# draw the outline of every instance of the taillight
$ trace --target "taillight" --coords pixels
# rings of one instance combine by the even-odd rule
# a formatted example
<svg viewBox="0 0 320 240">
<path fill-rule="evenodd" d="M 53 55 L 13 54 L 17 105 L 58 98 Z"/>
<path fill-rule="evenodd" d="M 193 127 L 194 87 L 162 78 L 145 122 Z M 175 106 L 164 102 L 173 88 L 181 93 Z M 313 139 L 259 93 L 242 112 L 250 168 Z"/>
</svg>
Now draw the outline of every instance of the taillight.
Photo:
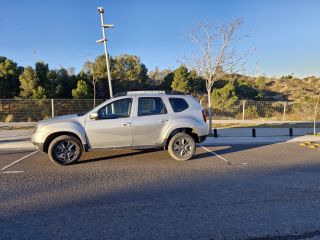
<svg viewBox="0 0 320 240">
<path fill-rule="evenodd" d="M 206 116 L 206 114 L 204 110 L 202 110 L 202 113 L 204 122 L 206 122 L 207 121 Z"/>
</svg>

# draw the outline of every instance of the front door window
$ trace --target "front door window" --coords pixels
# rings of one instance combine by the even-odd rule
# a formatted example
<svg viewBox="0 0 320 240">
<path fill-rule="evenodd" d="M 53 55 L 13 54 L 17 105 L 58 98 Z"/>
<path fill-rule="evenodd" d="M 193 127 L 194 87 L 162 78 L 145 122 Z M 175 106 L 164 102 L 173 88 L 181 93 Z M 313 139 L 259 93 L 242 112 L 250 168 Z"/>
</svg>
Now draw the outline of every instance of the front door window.
<svg viewBox="0 0 320 240">
<path fill-rule="evenodd" d="M 106 119 L 125 118 L 130 116 L 130 115 L 132 103 L 132 99 L 131 98 L 127 98 L 125 99 L 121 99 L 113 102 L 99 109 L 98 112 L 99 119 Z"/>
</svg>

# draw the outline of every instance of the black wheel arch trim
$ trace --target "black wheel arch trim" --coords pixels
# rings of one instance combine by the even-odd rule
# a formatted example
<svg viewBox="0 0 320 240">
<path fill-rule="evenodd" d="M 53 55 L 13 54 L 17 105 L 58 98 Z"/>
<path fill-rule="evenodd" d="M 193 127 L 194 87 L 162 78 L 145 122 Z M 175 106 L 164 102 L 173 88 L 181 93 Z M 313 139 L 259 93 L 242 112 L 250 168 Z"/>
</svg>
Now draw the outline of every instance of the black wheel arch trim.
<svg viewBox="0 0 320 240">
<path fill-rule="evenodd" d="M 55 132 L 51 134 L 46 138 L 44 143 L 42 143 L 41 149 L 40 151 L 47 153 L 48 153 L 49 146 L 52 141 L 56 138 L 62 135 L 67 135 L 72 136 L 78 139 L 80 142 L 82 146 L 84 151 L 87 151 L 88 147 L 88 145 L 87 144 L 83 144 L 79 136 L 76 134 L 72 132 L 64 131 L 60 131 L 62 132 Z"/>
<path fill-rule="evenodd" d="M 180 128 L 177 128 L 170 132 L 169 136 L 164 140 L 163 147 L 165 149 L 169 148 L 168 147 L 169 142 L 174 135 L 181 132 L 184 132 L 192 136 L 196 143 L 199 143 L 205 140 L 206 136 L 200 136 L 199 137 L 197 133 L 195 133 L 193 129 L 189 127 L 184 127 Z M 204 139 L 202 138 L 204 137 Z"/>
</svg>

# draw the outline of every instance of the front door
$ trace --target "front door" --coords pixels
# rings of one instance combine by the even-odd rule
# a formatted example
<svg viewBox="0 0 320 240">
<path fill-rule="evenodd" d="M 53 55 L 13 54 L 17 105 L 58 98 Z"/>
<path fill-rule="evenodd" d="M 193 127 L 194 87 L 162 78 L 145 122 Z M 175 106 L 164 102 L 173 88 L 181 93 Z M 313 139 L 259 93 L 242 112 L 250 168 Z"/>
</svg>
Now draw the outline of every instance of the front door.
<svg viewBox="0 0 320 240">
<path fill-rule="evenodd" d="M 86 124 L 86 131 L 89 142 L 91 148 L 103 148 L 124 147 L 132 145 L 132 121 L 131 112 L 132 102 L 132 98 L 124 98 L 112 102 L 104 106 L 98 110 L 98 117 L 96 120 L 92 119 L 87 119 Z"/>
</svg>

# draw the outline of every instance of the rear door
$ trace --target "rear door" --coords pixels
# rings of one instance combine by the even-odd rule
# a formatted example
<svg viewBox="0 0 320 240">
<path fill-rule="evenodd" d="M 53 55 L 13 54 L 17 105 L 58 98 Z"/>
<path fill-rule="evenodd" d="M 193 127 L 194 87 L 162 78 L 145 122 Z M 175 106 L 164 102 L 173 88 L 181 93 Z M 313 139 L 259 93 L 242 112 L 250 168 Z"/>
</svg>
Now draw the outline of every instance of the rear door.
<svg viewBox="0 0 320 240">
<path fill-rule="evenodd" d="M 99 118 L 95 120 L 91 119 L 87 119 L 86 124 L 86 131 L 87 135 L 91 148 L 102 148 L 121 147 L 132 146 L 132 117 L 131 115 L 133 98 L 125 98 L 123 99 L 116 100 L 102 107 L 98 110 L 98 114 Z"/>
<path fill-rule="evenodd" d="M 133 119 L 132 129 L 133 133 L 133 146 L 149 146 L 160 145 L 162 142 L 164 134 L 171 122 L 171 118 L 167 110 L 165 103 L 161 97 L 139 97 L 136 101 L 138 107 L 137 112 Z"/>
</svg>

